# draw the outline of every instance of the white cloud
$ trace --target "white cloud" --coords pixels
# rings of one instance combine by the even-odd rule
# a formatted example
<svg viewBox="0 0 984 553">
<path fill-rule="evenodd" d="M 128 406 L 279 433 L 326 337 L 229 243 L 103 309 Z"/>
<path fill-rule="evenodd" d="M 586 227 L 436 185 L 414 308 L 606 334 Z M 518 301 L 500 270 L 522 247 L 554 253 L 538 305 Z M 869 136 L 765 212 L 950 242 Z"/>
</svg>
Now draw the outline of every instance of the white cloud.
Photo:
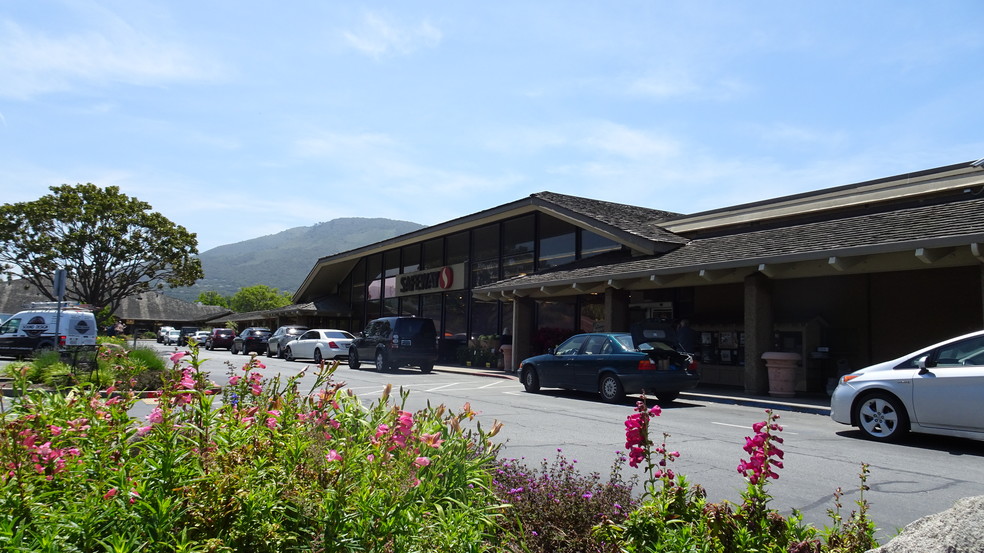
<svg viewBox="0 0 984 553">
<path fill-rule="evenodd" d="M 415 25 L 403 25 L 382 14 L 371 12 L 365 15 L 362 27 L 354 31 L 345 31 L 341 34 L 348 44 L 357 50 L 375 59 L 379 59 L 388 55 L 408 55 L 420 49 L 436 47 L 442 41 L 443 33 L 429 21 L 425 20 Z"/>
<path fill-rule="evenodd" d="M 10 20 L 0 21 L 0 96 L 15 98 L 27 98 L 40 94 L 68 90 L 81 85 L 104 86 L 119 82 L 138 85 L 151 86 L 167 82 L 213 78 L 219 72 L 214 65 L 203 61 L 203 57 L 180 44 L 157 40 L 146 33 L 122 23 L 117 20 L 101 29 L 56 35 L 26 28 Z"/>
</svg>

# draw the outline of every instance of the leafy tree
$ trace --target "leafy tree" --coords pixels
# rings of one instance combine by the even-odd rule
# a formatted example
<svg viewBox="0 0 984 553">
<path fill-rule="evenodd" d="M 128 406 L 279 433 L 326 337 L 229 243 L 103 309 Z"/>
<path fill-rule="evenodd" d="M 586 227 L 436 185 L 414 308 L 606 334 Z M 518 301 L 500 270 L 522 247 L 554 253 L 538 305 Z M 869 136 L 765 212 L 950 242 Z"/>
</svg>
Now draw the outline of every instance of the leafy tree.
<svg viewBox="0 0 984 553">
<path fill-rule="evenodd" d="M 255 286 L 245 287 L 236 292 L 230 299 L 229 308 L 239 313 L 273 309 L 286 306 L 292 304 L 292 295 L 288 292 L 281 292 L 277 289 L 266 285 L 253 285 Z"/>
<path fill-rule="evenodd" d="M 222 295 L 215 291 L 204 291 L 199 294 L 196 300 L 196 303 L 200 303 L 204 305 L 218 306 L 226 308 L 229 308 L 230 298 Z"/>
<path fill-rule="evenodd" d="M 198 256 L 196 235 L 151 209 L 150 204 L 122 194 L 116 186 L 103 188 L 89 184 L 50 186 L 51 193 L 36 201 L 0 205 L 0 273 L 10 278 L 24 278 L 51 300 L 57 299 L 52 277 L 57 269 L 67 269 L 66 298 L 115 311 L 122 299 L 152 289 L 193 285 L 203 274 Z"/>
</svg>

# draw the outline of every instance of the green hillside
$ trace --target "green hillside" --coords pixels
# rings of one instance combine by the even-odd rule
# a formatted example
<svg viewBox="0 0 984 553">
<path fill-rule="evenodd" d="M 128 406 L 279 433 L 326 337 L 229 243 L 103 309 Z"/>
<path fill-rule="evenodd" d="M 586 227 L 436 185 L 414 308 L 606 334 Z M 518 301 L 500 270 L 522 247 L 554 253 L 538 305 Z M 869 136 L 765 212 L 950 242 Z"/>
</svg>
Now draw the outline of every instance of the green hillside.
<svg viewBox="0 0 984 553">
<path fill-rule="evenodd" d="M 296 227 L 274 234 L 214 248 L 200 254 L 205 278 L 197 282 L 195 286 L 162 291 L 166 294 L 188 301 L 194 301 L 201 292 L 212 290 L 228 297 L 243 287 L 262 284 L 294 293 L 319 258 L 353 249 L 420 229 L 423 225 L 410 222 L 379 218 L 339 218 L 308 227 Z"/>
</svg>

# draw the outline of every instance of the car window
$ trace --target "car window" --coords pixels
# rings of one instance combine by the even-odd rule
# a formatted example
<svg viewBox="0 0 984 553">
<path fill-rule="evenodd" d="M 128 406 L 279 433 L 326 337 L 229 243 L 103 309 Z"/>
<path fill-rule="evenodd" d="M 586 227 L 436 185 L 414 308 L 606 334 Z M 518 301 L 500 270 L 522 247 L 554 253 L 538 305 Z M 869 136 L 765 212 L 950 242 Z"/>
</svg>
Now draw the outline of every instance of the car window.
<svg viewBox="0 0 984 553">
<path fill-rule="evenodd" d="M 350 334 L 343 331 L 334 331 L 330 332 L 325 332 L 325 336 L 330 339 L 350 339 L 355 338 Z"/>
<path fill-rule="evenodd" d="M 607 336 L 594 335 L 588 338 L 583 352 L 587 355 L 595 355 L 602 354 L 605 347 L 608 342 Z M 608 348 L 610 353 L 610 345 Z"/>
<path fill-rule="evenodd" d="M 575 336 L 560 345 L 555 351 L 555 355 L 576 355 L 587 338 L 586 336 Z"/>
<path fill-rule="evenodd" d="M 4 324 L 0 328 L 0 333 L 13 333 L 17 331 L 19 327 L 21 319 L 19 318 L 12 318 L 3 323 Z"/>
<path fill-rule="evenodd" d="M 627 334 L 621 334 L 613 337 L 616 342 L 617 342 L 618 346 L 614 344 L 610 344 L 614 351 L 618 351 L 620 345 L 622 350 L 631 351 L 635 349 L 634 343 L 631 335 Z"/>
<path fill-rule="evenodd" d="M 984 336 L 977 336 L 971 338 L 943 346 L 934 353 L 937 367 L 956 366 L 979 365 L 984 364 Z"/>
</svg>

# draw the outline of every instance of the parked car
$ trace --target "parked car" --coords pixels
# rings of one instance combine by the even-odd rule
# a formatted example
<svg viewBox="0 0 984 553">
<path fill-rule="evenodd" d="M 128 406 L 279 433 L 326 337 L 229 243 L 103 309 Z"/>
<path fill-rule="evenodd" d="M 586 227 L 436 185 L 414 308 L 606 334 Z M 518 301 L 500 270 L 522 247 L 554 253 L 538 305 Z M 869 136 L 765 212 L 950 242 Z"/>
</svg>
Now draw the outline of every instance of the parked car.
<svg viewBox="0 0 984 553">
<path fill-rule="evenodd" d="M 205 348 L 208 350 L 213 350 L 217 348 L 231 348 L 235 337 L 235 330 L 228 328 L 216 328 L 211 331 L 205 341 Z"/>
<path fill-rule="evenodd" d="M 167 332 L 162 342 L 166 345 L 177 345 L 181 334 L 180 330 L 172 329 Z"/>
<path fill-rule="evenodd" d="M 193 336 L 199 331 L 199 327 L 187 326 L 180 328 L 180 333 L 177 345 L 182 346 L 187 345 L 189 337 Z"/>
<path fill-rule="evenodd" d="M 647 322 L 634 326 L 631 333 L 589 333 L 574 335 L 548 353 L 523 360 L 520 364 L 519 378 L 527 392 L 534 393 L 545 387 L 598 392 L 603 400 L 609 402 L 620 402 L 629 394 L 645 393 L 664 403 L 674 401 L 681 392 L 696 387 L 699 381 L 696 360 L 677 343 L 670 324 L 659 322 Z"/>
<path fill-rule="evenodd" d="M 270 337 L 267 344 L 266 354 L 269 358 L 275 355 L 279 358 L 284 358 L 284 346 L 290 341 L 295 339 L 309 329 L 302 325 L 285 325 L 276 329 Z"/>
<path fill-rule="evenodd" d="M 161 326 L 157 333 L 156 338 L 157 343 L 164 343 L 166 338 L 169 331 L 174 330 L 174 328 L 170 326 Z"/>
<path fill-rule="evenodd" d="M 269 329 L 265 327 L 248 327 L 234 338 L 230 350 L 232 354 L 236 354 L 243 353 L 248 354 L 252 352 L 260 353 L 266 350 L 268 339 L 271 333 Z"/>
<path fill-rule="evenodd" d="M 290 361 L 298 359 L 312 359 L 316 363 L 320 363 L 324 360 L 344 358 L 348 357 L 349 347 L 355 337 L 351 334 L 343 330 L 329 329 L 313 329 L 305 332 L 297 338 L 292 340 L 285 346 L 284 357 Z"/>
<path fill-rule="evenodd" d="M 984 395 L 984 331 L 976 331 L 923 348 L 899 358 L 870 366 L 841 377 L 831 397 L 831 416 L 834 421 L 858 427 L 866 438 L 879 441 L 899 441 L 909 431 L 984 440 L 984 412 L 981 408 L 981 399 Z"/>
<path fill-rule="evenodd" d="M 210 334 L 210 331 L 204 331 L 200 330 L 195 333 L 192 337 L 199 346 L 202 347 L 205 345 L 206 341 Z"/>
<path fill-rule="evenodd" d="M 437 335 L 433 320 L 427 318 L 405 317 L 386 317 L 370 321 L 364 331 L 354 338 L 349 349 L 349 366 L 354 369 L 359 369 L 363 359 L 374 361 L 376 370 L 380 372 L 393 368 L 407 366 L 418 366 L 424 374 L 431 372 L 438 356 L 437 343 Z"/>
</svg>

